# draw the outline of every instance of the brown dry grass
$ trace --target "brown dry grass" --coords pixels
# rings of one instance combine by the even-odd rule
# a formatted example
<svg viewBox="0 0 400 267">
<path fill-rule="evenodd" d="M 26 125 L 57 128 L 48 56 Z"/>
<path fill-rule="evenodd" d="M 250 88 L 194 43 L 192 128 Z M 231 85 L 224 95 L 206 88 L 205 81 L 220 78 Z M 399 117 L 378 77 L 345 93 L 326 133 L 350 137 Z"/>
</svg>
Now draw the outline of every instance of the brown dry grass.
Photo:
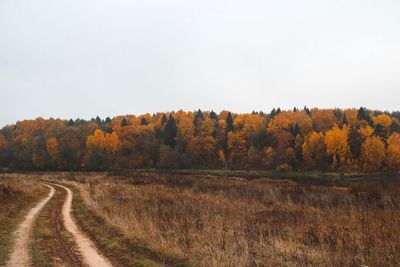
<svg viewBox="0 0 400 267">
<path fill-rule="evenodd" d="M 12 234 L 19 222 L 26 214 L 29 209 L 42 197 L 43 197 L 47 190 L 40 186 L 38 182 L 33 180 L 28 176 L 16 174 L 0 174 L 0 265 L 4 264 L 12 245 Z"/>
<path fill-rule="evenodd" d="M 320 187 L 307 185 L 298 185 L 288 182 L 270 182 L 266 180 L 249 181 L 233 178 L 142 174 L 133 178 L 96 176 L 81 177 L 79 186 L 86 204 L 113 226 L 119 229 L 127 236 L 143 240 L 149 247 L 187 258 L 193 266 L 282 266 L 305 265 L 332 266 L 357 266 L 364 264 L 371 266 L 396 266 L 400 265 L 400 188 L 398 183 L 391 183 L 386 186 L 379 182 L 358 182 L 350 183 L 348 188 Z"/>
</svg>

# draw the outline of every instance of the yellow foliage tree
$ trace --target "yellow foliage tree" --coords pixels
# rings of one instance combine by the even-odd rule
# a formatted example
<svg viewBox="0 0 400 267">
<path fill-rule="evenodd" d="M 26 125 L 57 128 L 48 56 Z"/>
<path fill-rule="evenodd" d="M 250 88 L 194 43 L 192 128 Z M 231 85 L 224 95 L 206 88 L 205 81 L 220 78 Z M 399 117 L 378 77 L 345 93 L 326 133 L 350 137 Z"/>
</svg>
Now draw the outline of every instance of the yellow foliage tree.
<svg viewBox="0 0 400 267">
<path fill-rule="evenodd" d="M 234 128 L 243 131 L 244 134 L 247 135 L 250 133 L 255 132 L 264 131 L 266 127 L 266 123 L 264 117 L 258 116 L 260 115 L 248 114 L 240 114 L 235 118 L 234 123 Z"/>
<path fill-rule="evenodd" d="M 119 140 L 118 136 L 116 132 L 110 133 L 112 134 L 104 133 L 102 130 L 98 129 L 94 132 L 94 134 L 87 137 L 87 139 L 86 144 L 89 149 L 94 147 L 98 147 L 103 149 L 107 152 L 111 154 L 115 154 L 117 152 L 119 145 Z"/>
<path fill-rule="evenodd" d="M 371 137 L 374 131 L 373 128 L 369 127 L 371 126 L 365 126 L 367 127 L 360 128 L 359 133 L 360 131 L 361 136 L 364 138 Z"/>
<path fill-rule="evenodd" d="M 107 151 L 112 154 L 114 154 L 118 151 L 120 142 L 118 136 L 116 132 L 112 132 L 111 134 L 105 134 L 105 144 L 104 144 L 106 151 Z"/>
<path fill-rule="evenodd" d="M 387 131 L 392 123 L 392 118 L 386 114 L 382 114 L 375 117 L 372 117 L 372 119 L 375 125 L 380 124 L 381 124 Z"/>
<path fill-rule="evenodd" d="M 378 137 L 376 136 L 372 136 L 367 138 L 366 139 L 362 145 L 361 150 L 361 159 L 362 167 L 364 171 L 369 172 L 380 171 L 382 168 L 383 163 L 385 159 L 385 146 L 384 142 Z"/>
<path fill-rule="evenodd" d="M 276 136 L 283 131 L 287 131 L 291 126 L 298 125 L 300 130 L 300 135 L 304 136 L 311 132 L 313 127 L 311 118 L 303 111 L 292 112 L 294 111 L 287 111 L 277 114 L 269 123 L 268 128 L 268 132 Z"/>
<path fill-rule="evenodd" d="M 327 131 L 325 137 L 325 142 L 327 150 L 327 154 L 332 157 L 333 161 L 332 164 L 334 168 L 338 167 L 345 164 L 350 152 L 348 141 L 348 127 L 344 126 L 342 130 L 338 126 L 334 126 L 331 130 Z"/>
<path fill-rule="evenodd" d="M 194 136 L 194 131 L 195 131 L 193 123 L 193 119 L 194 119 L 193 113 L 187 114 L 188 115 L 179 113 L 179 120 L 177 126 L 178 129 L 177 134 L 179 142 L 185 147 L 190 141 Z"/>
</svg>

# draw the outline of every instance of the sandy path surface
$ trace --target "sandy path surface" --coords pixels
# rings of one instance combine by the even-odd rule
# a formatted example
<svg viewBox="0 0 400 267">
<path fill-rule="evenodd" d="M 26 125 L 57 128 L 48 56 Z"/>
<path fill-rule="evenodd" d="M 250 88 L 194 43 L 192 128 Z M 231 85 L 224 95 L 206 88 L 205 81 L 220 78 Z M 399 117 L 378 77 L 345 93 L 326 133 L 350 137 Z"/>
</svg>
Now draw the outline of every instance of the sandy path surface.
<svg viewBox="0 0 400 267">
<path fill-rule="evenodd" d="M 32 226 L 36 218 L 42 209 L 45 205 L 53 196 L 55 192 L 54 187 L 48 185 L 44 185 L 50 188 L 50 191 L 48 196 L 37 204 L 34 208 L 31 209 L 20 226 L 18 228 L 15 234 L 16 236 L 15 242 L 11 253 L 10 258 L 6 266 L 11 267 L 32 266 L 32 261 L 30 253 L 30 237 Z"/>
<path fill-rule="evenodd" d="M 73 195 L 72 191 L 68 188 L 64 186 L 56 184 L 67 191 L 67 197 L 63 207 L 62 211 L 65 227 L 73 236 L 78 247 L 79 252 L 82 256 L 84 263 L 92 267 L 112 267 L 111 263 L 103 256 L 99 253 L 95 246 L 93 242 L 80 231 L 72 219 L 71 214 L 71 210 Z"/>
</svg>

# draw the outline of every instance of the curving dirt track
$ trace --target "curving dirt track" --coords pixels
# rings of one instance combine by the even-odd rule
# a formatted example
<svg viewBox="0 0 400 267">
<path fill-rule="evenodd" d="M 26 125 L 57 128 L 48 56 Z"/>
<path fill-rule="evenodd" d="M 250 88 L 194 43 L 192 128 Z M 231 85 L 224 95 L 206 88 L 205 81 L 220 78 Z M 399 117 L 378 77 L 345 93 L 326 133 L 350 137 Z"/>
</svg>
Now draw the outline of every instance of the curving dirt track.
<svg viewBox="0 0 400 267">
<path fill-rule="evenodd" d="M 30 251 L 30 237 L 32 226 L 36 218 L 45 205 L 53 196 L 55 192 L 54 187 L 48 185 L 44 185 L 51 189 L 50 190 L 49 195 L 44 199 L 38 203 L 35 207 L 31 209 L 27 215 L 24 220 L 18 228 L 15 233 L 16 237 L 15 241 L 9 260 L 6 265 L 8 267 L 12 267 L 31 266 L 32 262 Z"/>
<path fill-rule="evenodd" d="M 39 244 L 37 244 L 37 249 L 43 249 L 41 245 L 47 247 L 51 253 L 51 259 L 53 260 L 54 266 L 74 266 L 79 267 L 83 266 L 81 257 L 78 251 L 74 241 L 70 236 L 65 234 L 65 229 L 63 220 L 62 215 L 62 208 L 67 197 L 67 193 L 64 189 L 56 187 L 56 191 L 54 196 L 52 200 L 53 204 L 48 212 L 45 216 L 45 222 L 42 221 L 42 226 L 46 227 L 49 231 L 47 235 L 45 240 L 41 240 Z M 35 244 L 35 239 L 32 243 Z"/>
<path fill-rule="evenodd" d="M 48 218 L 53 238 L 51 243 L 53 257 L 56 258 L 56 266 L 78 266 L 101 267 L 112 267 L 111 262 L 98 252 L 93 242 L 84 234 L 79 230 L 72 218 L 71 213 L 73 194 L 69 188 L 58 184 L 51 184 L 56 187 L 46 184 L 42 184 L 50 189 L 48 196 L 42 200 L 33 208 L 29 211 L 24 220 L 19 226 L 15 233 L 15 242 L 8 261 L 5 267 L 23 267 L 32 266 L 32 261 L 31 250 L 32 242 L 31 237 L 33 225 L 38 216 L 46 204 L 54 197 L 57 192 L 53 207 Z M 69 241 L 62 233 L 64 228 L 71 233 L 73 240 Z"/>
<path fill-rule="evenodd" d="M 71 215 L 71 210 L 73 195 L 72 191 L 68 188 L 58 184 L 54 184 L 60 187 L 67 191 L 67 197 L 64 203 L 62 210 L 63 219 L 65 227 L 68 231 L 72 234 L 79 251 L 82 257 L 83 262 L 89 266 L 96 267 L 111 267 L 112 265 L 104 256 L 99 253 L 94 244 L 90 239 L 79 230 L 77 226 L 74 222 Z"/>
</svg>

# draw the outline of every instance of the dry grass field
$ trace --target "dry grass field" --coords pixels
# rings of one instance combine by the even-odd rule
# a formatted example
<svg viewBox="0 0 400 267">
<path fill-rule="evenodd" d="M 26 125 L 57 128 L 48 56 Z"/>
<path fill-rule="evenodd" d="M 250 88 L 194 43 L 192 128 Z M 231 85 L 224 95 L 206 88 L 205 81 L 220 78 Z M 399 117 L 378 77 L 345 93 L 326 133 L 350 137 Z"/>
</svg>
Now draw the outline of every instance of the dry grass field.
<svg viewBox="0 0 400 267">
<path fill-rule="evenodd" d="M 18 224 L 23 218 L 26 212 L 46 193 L 46 189 L 39 185 L 38 181 L 29 176 L 14 174 L 0 174 L 0 266 L 4 264 L 6 260 L 12 244 L 12 234 Z"/>
<path fill-rule="evenodd" d="M 303 266 L 307 265 L 320 266 L 400 266 L 400 187 L 398 182 L 364 181 L 349 182 L 341 187 L 328 187 L 314 186 L 286 181 L 275 181 L 264 179 L 249 181 L 237 178 L 186 175 L 140 174 L 130 177 L 115 177 L 103 175 L 81 175 L 71 177 L 81 193 L 81 198 L 86 206 L 125 237 L 138 240 L 148 248 L 187 259 L 188 266 Z"/>
</svg>

